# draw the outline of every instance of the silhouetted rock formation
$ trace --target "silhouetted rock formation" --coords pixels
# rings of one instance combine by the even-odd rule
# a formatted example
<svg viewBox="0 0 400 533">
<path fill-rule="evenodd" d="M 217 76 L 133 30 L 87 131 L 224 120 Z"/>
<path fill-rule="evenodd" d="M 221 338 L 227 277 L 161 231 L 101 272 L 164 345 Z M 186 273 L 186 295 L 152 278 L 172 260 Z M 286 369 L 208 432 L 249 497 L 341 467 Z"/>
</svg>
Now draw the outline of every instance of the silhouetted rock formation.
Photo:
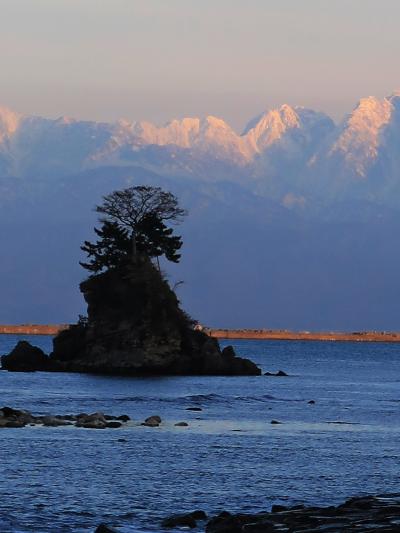
<svg viewBox="0 0 400 533">
<path fill-rule="evenodd" d="M 132 375 L 148 374 L 155 375 L 191 374 L 196 375 L 260 375 L 261 371 L 253 362 L 237 357 L 232 347 L 228 347 L 221 351 L 217 340 L 210 338 L 205 332 L 193 330 L 193 321 L 180 309 L 177 297 L 159 272 L 148 259 L 142 257 L 139 261 L 92 276 L 81 284 L 80 288 L 88 305 L 88 318 L 59 333 L 54 340 L 54 350 L 48 360 L 43 359 L 43 352 L 38 356 L 36 368 L 31 355 L 32 346 L 30 350 L 25 346 L 22 356 L 17 348 L 10 355 L 2 357 L 3 367 L 9 370 L 19 369 L 81 372 Z"/>
<path fill-rule="evenodd" d="M 11 371 L 19 371 L 26 372 L 40 370 L 47 370 L 49 365 L 49 359 L 46 355 L 40 348 L 33 346 L 28 341 L 19 341 L 13 350 L 8 355 L 4 355 L 1 359 L 3 369 Z"/>
</svg>

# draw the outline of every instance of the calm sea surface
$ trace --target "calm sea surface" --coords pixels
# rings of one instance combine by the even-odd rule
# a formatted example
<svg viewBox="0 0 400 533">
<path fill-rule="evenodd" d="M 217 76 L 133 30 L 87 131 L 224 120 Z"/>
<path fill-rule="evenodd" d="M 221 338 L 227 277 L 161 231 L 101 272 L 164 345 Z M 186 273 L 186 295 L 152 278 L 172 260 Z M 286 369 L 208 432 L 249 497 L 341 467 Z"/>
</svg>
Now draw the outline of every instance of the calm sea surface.
<svg viewBox="0 0 400 533">
<path fill-rule="evenodd" d="M 233 343 L 239 354 L 250 357 L 266 371 L 286 370 L 288 378 L 262 377 L 219 378 L 215 377 L 127 378 L 64 374 L 0 372 L 0 404 L 29 410 L 37 414 L 61 414 L 100 411 L 116 415 L 127 414 L 134 420 L 126 428 L 114 430 L 87 430 L 70 427 L 7 429 L 0 430 L 0 532 L 91 532 L 101 521 L 118 528 L 122 532 L 161 531 L 160 520 L 173 513 L 202 509 L 210 513 L 226 510 L 257 511 L 268 509 L 274 503 L 330 504 L 358 494 L 400 491 L 400 344 L 251 341 L 237 341 Z M 138 423 L 152 414 L 161 415 L 164 424 L 158 429 L 141 427 Z M 20 337 L 0 335 L 0 353 L 7 353 Z M 30 340 L 47 351 L 51 350 L 51 337 L 35 337 Z M 189 428 L 174 428 L 177 421 L 188 421 Z M 202 407 L 202 412 L 186 411 L 186 407 Z M 280 421 L 282 425 L 270 425 L 272 419 Z"/>
</svg>

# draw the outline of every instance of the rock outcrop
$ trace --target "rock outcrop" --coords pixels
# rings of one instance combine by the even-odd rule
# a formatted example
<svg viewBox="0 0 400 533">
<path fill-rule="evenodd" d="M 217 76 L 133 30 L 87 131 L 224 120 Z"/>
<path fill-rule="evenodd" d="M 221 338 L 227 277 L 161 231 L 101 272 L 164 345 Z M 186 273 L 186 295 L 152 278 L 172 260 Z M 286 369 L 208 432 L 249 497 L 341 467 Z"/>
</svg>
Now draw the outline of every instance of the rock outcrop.
<svg viewBox="0 0 400 533">
<path fill-rule="evenodd" d="M 273 506 L 271 512 L 263 512 L 255 514 L 234 514 L 224 511 L 209 521 L 206 527 L 206 533 L 240 533 L 244 532 L 265 533 L 288 533 L 302 531 L 309 533 L 338 532 L 348 532 L 353 531 L 369 533 L 374 532 L 394 532 L 399 531 L 400 501 L 400 494 L 387 494 L 389 495 L 371 496 L 351 498 L 339 506 L 321 507 L 305 507 L 301 505 L 289 507 L 279 505 Z"/>
<path fill-rule="evenodd" d="M 28 347 L 24 345 L 27 361 L 21 354 L 20 344 L 11 354 L 2 358 L 3 369 L 12 370 L 40 370 L 132 375 L 261 375 L 261 370 L 250 360 L 237 357 L 232 347 L 220 348 L 217 340 L 210 337 L 205 333 L 194 329 L 194 323 L 180 307 L 176 295 L 162 275 L 148 259 L 142 257 L 135 263 L 131 263 L 88 278 L 80 287 L 88 306 L 88 318 L 61 332 L 54 338 L 54 350 L 49 359 L 37 352 L 37 366 Z"/>
<path fill-rule="evenodd" d="M 76 415 L 55 415 L 35 416 L 28 411 L 16 409 L 6 406 L 0 409 L 0 428 L 21 428 L 27 426 L 43 426 L 48 427 L 71 426 L 73 425 L 79 428 L 94 429 L 120 428 L 130 420 L 126 414 L 118 417 L 97 412 L 92 414 L 83 413 Z"/>
<path fill-rule="evenodd" d="M 40 348 L 33 346 L 28 341 L 19 341 L 13 350 L 8 355 L 4 355 L 1 360 L 2 366 L 3 369 L 11 371 L 19 371 L 26 372 L 40 370 L 47 370 L 49 366 L 49 359 L 46 355 Z"/>
</svg>

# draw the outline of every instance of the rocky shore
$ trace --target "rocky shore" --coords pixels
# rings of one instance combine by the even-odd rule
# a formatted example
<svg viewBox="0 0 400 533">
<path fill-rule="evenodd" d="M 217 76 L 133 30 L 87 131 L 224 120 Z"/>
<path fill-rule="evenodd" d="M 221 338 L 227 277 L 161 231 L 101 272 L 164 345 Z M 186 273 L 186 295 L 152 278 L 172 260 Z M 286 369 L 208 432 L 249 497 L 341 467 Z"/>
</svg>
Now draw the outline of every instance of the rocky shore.
<svg viewBox="0 0 400 533">
<path fill-rule="evenodd" d="M 254 514 L 235 514 L 225 511 L 210 519 L 201 511 L 195 511 L 191 513 L 172 516 L 162 522 L 162 529 L 177 528 L 188 528 L 193 529 L 199 527 L 207 533 L 294 533 L 298 532 L 311 533 L 356 532 L 360 533 L 387 532 L 400 532 L 400 494 L 377 495 L 350 498 L 341 505 L 325 507 L 307 507 L 300 505 L 289 507 L 281 505 L 273 505 L 271 511 Z"/>
<path fill-rule="evenodd" d="M 28 426 L 59 427 L 60 426 L 74 426 L 78 428 L 95 429 L 114 429 L 124 427 L 132 420 L 127 414 L 116 416 L 98 412 L 90 414 L 85 413 L 61 415 L 47 415 L 35 416 L 30 412 L 26 410 L 16 409 L 6 406 L 0 409 L 0 428 L 22 428 Z M 130 426 L 142 426 L 152 428 L 159 428 L 163 421 L 159 415 L 151 415 L 142 422 L 132 422 Z M 182 421 L 174 423 L 174 427 L 180 428 L 189 426 L 188 422 Z"/>
<path fill-rule="evenodd" d="M 131 418 L 127 415 L 116 416 L 104 414 L 99 412 L 90 414 L 82 413 L 75 415 L 53 415 L 35 416 L 28 411 L 16 409 L 6 406 L 0 409 L 0 428 L 21 428 L 27 426 L 43 426 L 47 427 L 74 426 L 79 428 L 94 429 L 120 428 L 127 423 Z"/>
</svg>

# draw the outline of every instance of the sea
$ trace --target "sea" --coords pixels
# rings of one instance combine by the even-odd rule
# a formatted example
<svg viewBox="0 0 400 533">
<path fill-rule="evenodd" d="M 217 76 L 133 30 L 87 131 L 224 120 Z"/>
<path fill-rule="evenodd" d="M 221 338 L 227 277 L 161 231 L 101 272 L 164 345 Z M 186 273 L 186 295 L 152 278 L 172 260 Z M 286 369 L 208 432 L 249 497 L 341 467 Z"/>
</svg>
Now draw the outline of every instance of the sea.
<svg viewBox="0 0 400 533">
<path fill-rule="evenodd" d="M 170 515 L 201 509 L 211 516 L 223 510 L 249 512 L 268 511 L 273 504 L 331 505 L 356 495 L 400 492 L 400 345 L 387 343 L 222 340 L 221 345 L 233 344 L 239 355 L 251 358 L 266 372 L 286 371 L 288 377 L 149 377 L 131 378 L 73 374 L 0 372 L 0 404 L 28 410 L 37 415 L 103 412 L 115 415 L 128 414 L 132 420 L 121 429 L 94 430 L 71 427 L 0 429 L 0 532 L 94 532 L 99 523 L 105 523 L 121 532 L 162 532 L 161 521 Z M 50 353 L 52 337 L 0 335 L 0 354 L 9 352 L 18 340 L 26 339 Z M 163 421 L 159 429 L 140 426 L 141 422 L 150 415 L 159 415 Z M 173 424 L 186 421 L 189 427 L 177 427 Z"/>
</svg>

